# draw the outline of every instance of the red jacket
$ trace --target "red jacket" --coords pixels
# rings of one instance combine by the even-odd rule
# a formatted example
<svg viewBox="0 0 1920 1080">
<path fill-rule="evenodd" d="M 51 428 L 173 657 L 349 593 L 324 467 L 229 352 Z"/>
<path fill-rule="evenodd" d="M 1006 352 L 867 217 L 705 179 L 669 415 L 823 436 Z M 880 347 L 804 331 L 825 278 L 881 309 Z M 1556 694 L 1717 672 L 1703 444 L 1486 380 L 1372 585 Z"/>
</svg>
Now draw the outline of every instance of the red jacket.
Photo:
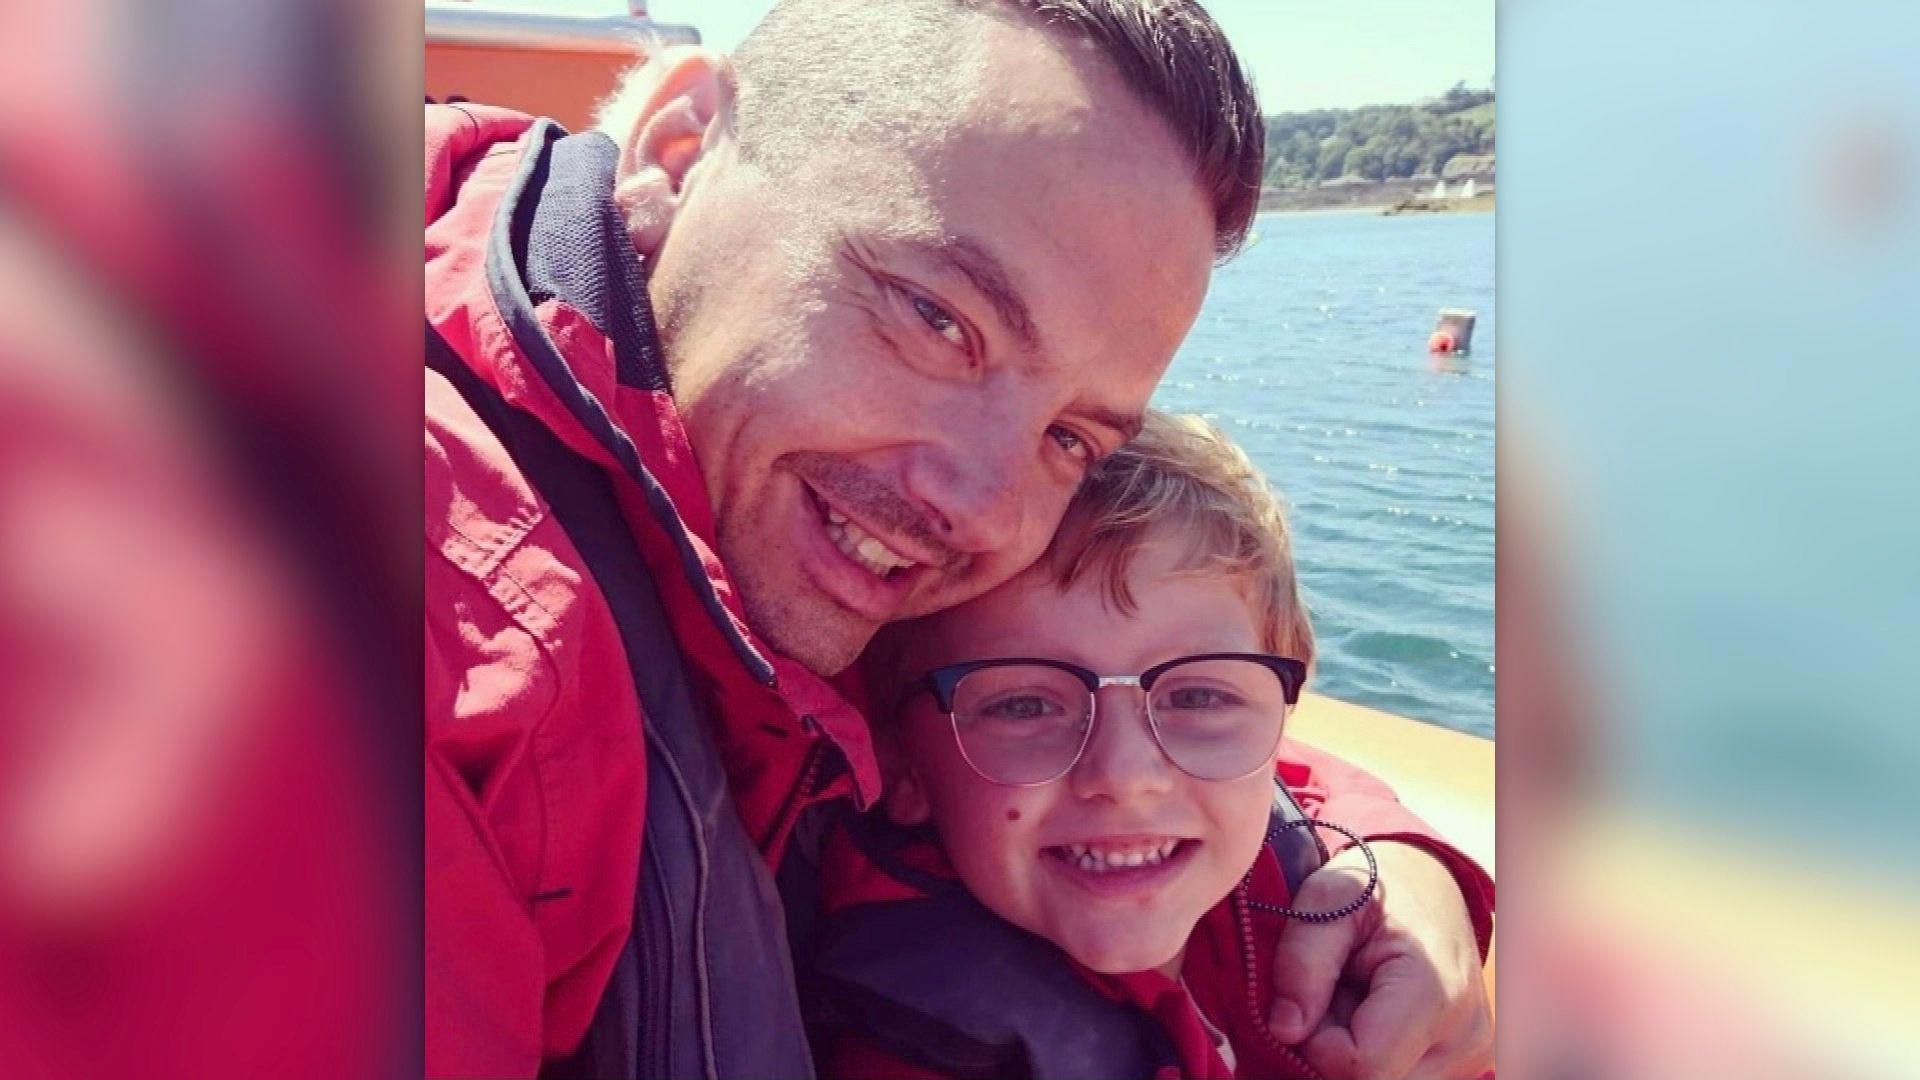
<svg viewBox="0 0 1920 1080">
<path fill-rule="evenodd" d="M 1264 847 L 1249 879 L 1202 918 L 1190 936 L 1179 981 L 1151 971 L 1117 976 L 1094 973 L 1053 949 L 1047 954 L 1104 997 L 1145 1014 L 1164 1035 L 1177 1061 L 1163 1064 L 1163 1075 L 1218 1080 L 1234 1077 L 1309 1077 L 1315 1074 L 1297 1052 L 1272 1040 L 1263 1018 L 1273 994 L 1271 971 L 1284 917 L 1249 904 L 1250 900 L 1285 906 L 1291 894 L 1272 850 Z M 1483 871 L 1435 836 L 1373 777 L 1314 749 L 1288 741 L 1278 774 L 1307 816 L 1343 824 L 1372 839 L 1394 839 L 1420 844 L 1446 861 L 1462 884 L 1484 957 L 1490 943 L 1493 884 Z M 922 900 L 956 875 L 935 842 L 919 842 L 875 858 L 869 843 L 853 838 L 855 830 L 842 828 L 830 840 L 823 869 L 824 917 L 871 928 L 874 907 Z M 873 1008 L 814 1008 L 814 1016 L 828 1018 L 815 1035 L 825 1080 L 935 1080 L 949 1075 L 908 1050 L 884 1047 L 863 1028 L 885 1025 L 887 1040 L 912 1045 L 918 1025 L 899 1023 L 897 1009 L 925 1010 L 925 999 Z M 1218 1053 L 1207 1022 L 1224 1034 L 1237 1059 L 1232 1069 Z M 917 954 L 898 957 L 906 966 L 957 962 L 953 957 L 926 958 Z M 958 952 L 1005 954 L 997 945 L 969 941 Z M 863 994 L 887 983 L 890 977 L 853 980 Z M 948 1019 L 956 1030 L 986 1030 L 978 1020 Z M 925 973 L 928 979 L 955 979 L 950 969 Z M 838 992 L 845 980 L 826 984 Z"/>
<path fill-rule="evenodd" d="M 425 389 L 426 665 L 425 1061 L 431 1075 L 527 1076 L 580 1044 L 633 924 L 648 792 L 643 719 L 636 678 L 612 611 L 575 543 L 499 437 L 447 376 L 428 370 Z M 625 385 L 610 336 L 562 298 L 531 305 L 539 328 L 638 455 L 678 515 L 667 514 L 533 366 L 512 325 L 518 301 L 488 276 L 497 213 L 535 145 L 528 116 L 470 105 L 425 109 L 425 310 L 428 323 L 473 378 L 602 471 L 656 587 L 698 700 L 713 725 L 734 807 L 765 856 L 776 863 L 795 815 L 811 800 L 876 794 L 877 778 L 863 721 L 825 681 L 762 646 L 746 626 L 733 588 L 715 556 L 709 500 L 668 392 Z M 823 783 L 812 777 L 829 742 L 847 767 Z"/>
<path fill-rule="evenodd" d="M 534 288 L 520 203 L 556 150 L 551 126 L 505 110 L 468 105 L 427 108 L 425 148 L 425 316 L 430 331 L 425 391 L 426 1063 L 431 1075 L 532 1076 L 545 1060 L 570 1055 L 605 1018 L 595 1012 L 632 974 L 638 883 L 655 882 L 661 852 L 655 843 L 642 876 L 642 847 L 663 756 L 648 743 L 658 732 L 702 724 L 714 743 L 732 815 L 699 813 L 703 826 L 743 835 L 775 867 L 804 808 L 834 798 L 870 805 L 879 785 L 864 720 L 827 682 L 766 648 L 747 627 L 734 589 L 715 555 L 710 505 L 667 385 L 650 327 L 614 326 L 645 306 L 644 290 L 603 311 L 558 289 Z M 503 414 L 588 471 L 622 544 L 637 549 L 672 647 L 636 654 L 627 595 L 602 591 L 586 547 L 611 537 L 570 532 L 556 491 L 535 485 L 500 432 Z M 766 874 L 709 878 L 702 848 L 701 897 L 773 904 Z M 661 667 L 684 668 L 684 692 L 669 715 L 642 713 L 640 688 Z M 723 1025 L 706 1023 L 700 1072 L 728 1072 Z M 742 935 L 724 927 L 705 939 L 694 960 L 723 964 Z M 735 966 L 725 979 L 698 978 L 700 994 L 726 994 L 744 980 Z M 1384 831 L 1425 832 L 1411 819 L 1393 818 Z M 614 273 L 591 260 L 574 266 L 591 278 Z M 1471 890 L 1478 871 L 1461 858 L 1455 869 Z M 537 219 L 551 200 L 530 200 L 525 209 Z"/>
</svg>

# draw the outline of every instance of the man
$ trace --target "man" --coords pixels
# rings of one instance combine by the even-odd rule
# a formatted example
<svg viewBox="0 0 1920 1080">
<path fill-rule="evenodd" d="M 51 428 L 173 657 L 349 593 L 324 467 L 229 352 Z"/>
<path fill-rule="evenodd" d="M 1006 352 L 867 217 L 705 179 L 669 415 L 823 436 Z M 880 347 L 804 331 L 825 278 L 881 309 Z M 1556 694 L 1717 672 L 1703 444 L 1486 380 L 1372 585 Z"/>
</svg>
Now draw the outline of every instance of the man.
<svg viewBox="0 0 1920 1080">
<path fill-rule="evenodd" d="M 1213 262 L 1242 241 L 1256 203 L 1262 151 L 1259 111 L 1220 32 L 1194 4 L 1131 0 L 791 0 L 766 18 L 731 63 L 697 50 L 661 57 L 633 78 L 587 136 L 491 109 L 430 109 L 427 129 L 428 1063 L 433 1073 L 685 1076 L 789 1076 L 810 1072 L 773 872 L 793 867 L 791 839 L 812 806 L 873 800 L 878 782 L 863 720 L 826 680 L 846 668 L 881 623 L 948 607 L 1004 581 L 1038 556 L 1087 466 L 1124 442 L 1202 302 Z M 1491 906 L 1485 877 L 1364 782 L 1326 812 L 1382 842 L 1384 899 L 1368 918 L 1300 928 L 1277 988 L 1297 1009 L 1275 1027 L 1339 1074 L 1471 1069 L 1487 1059 L 1487 1015 L 1476 969 Z M 1306 882 L 1300 900 L 1334 906 L 1356 887 L 1351 851 Z M 1320 1023 L 1343 968 L 1369 987 L 1352 1018 Z"/>
</svg>

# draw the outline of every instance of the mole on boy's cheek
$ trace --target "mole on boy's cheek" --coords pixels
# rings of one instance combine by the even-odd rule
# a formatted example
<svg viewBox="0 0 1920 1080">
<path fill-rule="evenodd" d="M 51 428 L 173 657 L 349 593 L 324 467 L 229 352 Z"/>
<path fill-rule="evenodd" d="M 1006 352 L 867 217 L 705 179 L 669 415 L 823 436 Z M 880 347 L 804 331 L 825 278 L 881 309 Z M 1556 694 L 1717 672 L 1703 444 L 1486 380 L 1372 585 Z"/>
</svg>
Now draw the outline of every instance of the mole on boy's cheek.
<svg viewBox="0 0 1920 1080">
<path fill-rule="evenodd" d="M 1016 822 L 1020 820 L 1021 816 L 1020 811 L 1016 808 L 1009 808 L 1006 812 L 1006 817 L 1009 822 Z"/>
</svg>

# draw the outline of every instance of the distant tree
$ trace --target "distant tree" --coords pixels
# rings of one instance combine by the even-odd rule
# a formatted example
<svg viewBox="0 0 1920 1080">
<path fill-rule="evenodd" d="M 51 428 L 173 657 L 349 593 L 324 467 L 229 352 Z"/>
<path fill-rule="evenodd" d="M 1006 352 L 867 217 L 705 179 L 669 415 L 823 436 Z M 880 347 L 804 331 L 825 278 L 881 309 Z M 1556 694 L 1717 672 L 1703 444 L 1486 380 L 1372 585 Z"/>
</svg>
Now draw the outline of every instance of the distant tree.
<svg viewBox="0 0 1920 1080">
<path fill-rule="evenodd" d="M 1487 101 L 1493 100 L 1493 90 L 1469 90 L 1464 80 L 1460 80 L 1442 96 L 1442 106 L 1446 111 L 1455 112 L 1474 107 Z"/>
<path fill-rule="evenodd" d="M 1494 151 L 1493 91 L 1469 89 L 1462 81 L 1440 98 L 1421 105 L 1373 106 L 1348 110 L 1315 110 L 1266 117 L 1268 160 L 1266 184 L 1281 188 L 1302 187 L 1350 173 L 1377 179 L 1409 177 L 1423 171 L 1440 172 L 1451 158 L 1463 153 L 1491 155 Z"/>
<path fill-rule="evenodd" d="M 1383 132 L 1372 136 L 1359 150 L 1361 157 L 1358 168 L 1349 168 L 1349 172 L 1375 180 L 1382 180 L 1392 174 L 1391 166 L 1394 153 L 1393 140 Z"/>
<path fill-rule="evenodd" d="M 1353 149 L 1353 141 L 1345 135 L 1329 136 L 1321 145 L 1316 165 L 1315 176 L 1322 180 L 1334 178 L 1342 174 L 1348 157 Z"/>
<path fill-rule="evenodd" d="M 1319 140 L 1309 131 L 1303 129 L 1295 132 L 1287 142 L 1282 155 L 1288 160 L 1299 164 L 1303 171 L 1317 163 L 1320 145 Z"/>
</svg>

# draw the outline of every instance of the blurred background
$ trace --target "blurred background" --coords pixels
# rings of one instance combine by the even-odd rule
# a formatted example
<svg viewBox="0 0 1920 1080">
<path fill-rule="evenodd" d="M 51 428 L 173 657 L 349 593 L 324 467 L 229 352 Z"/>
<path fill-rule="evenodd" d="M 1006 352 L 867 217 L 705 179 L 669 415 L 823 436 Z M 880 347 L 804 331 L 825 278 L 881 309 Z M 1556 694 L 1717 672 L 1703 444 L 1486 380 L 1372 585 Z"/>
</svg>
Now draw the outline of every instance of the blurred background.
<svg viewBox="0 0 1920 1080">
<path fill-rule="evenodd" d="M 1499 70 L 1497 690 L 1501 825 L 1501 1066 L 1510 1076 L 1910 1076 L 1920 1072 L 1919 997 L 1901 961 L 1920 952 L 1912 670 L 1920 653 L 1920 376 L 1914 326 L 1920 282 L 1920 17 L 1908 3 L 1752 4 L 1733 9 L 1624 0 L 1503 0 L 1497 12 Z M 409 1075 L 419 1072 L 418 517 L 414 141 L 422 22 L 405 3 L 15 3 L 0 13 L 0 712 L 0 1075 Z M 1338 21 L 1350 6 L 1302 2 L 1259 5 L 1268 23 Z M 660 1 L 655 14 L 721 30 L 726 15 Z"/>
<path fill-rule="evenodd" d="M 0 550 L 0 1076 L 365 1076 L 418 1074 L 420 1057 L 419 268 L 415 246 L 420 16 L 411 6 L 193 1 L 160 5 L 81 0 L 68 4 L 0 3 Z"/>
<path fill-rule="evenodd" d="M 1896 3 L 1688 5 L 1507 0 L 1501 8 L 1499 677 L 1502 883 L 1502 1067 L 1517 1076 L 1913 1076 L 1920 1067 L 1912 1022 L 1920 998 L 1904 964 L 1920 940 L 1914 826 L 1920 746 L 1911 674 L 1920 637 L 1920 506 L 1916 298 L 1920 298 L 1920 9 Z"/>
</svg>

